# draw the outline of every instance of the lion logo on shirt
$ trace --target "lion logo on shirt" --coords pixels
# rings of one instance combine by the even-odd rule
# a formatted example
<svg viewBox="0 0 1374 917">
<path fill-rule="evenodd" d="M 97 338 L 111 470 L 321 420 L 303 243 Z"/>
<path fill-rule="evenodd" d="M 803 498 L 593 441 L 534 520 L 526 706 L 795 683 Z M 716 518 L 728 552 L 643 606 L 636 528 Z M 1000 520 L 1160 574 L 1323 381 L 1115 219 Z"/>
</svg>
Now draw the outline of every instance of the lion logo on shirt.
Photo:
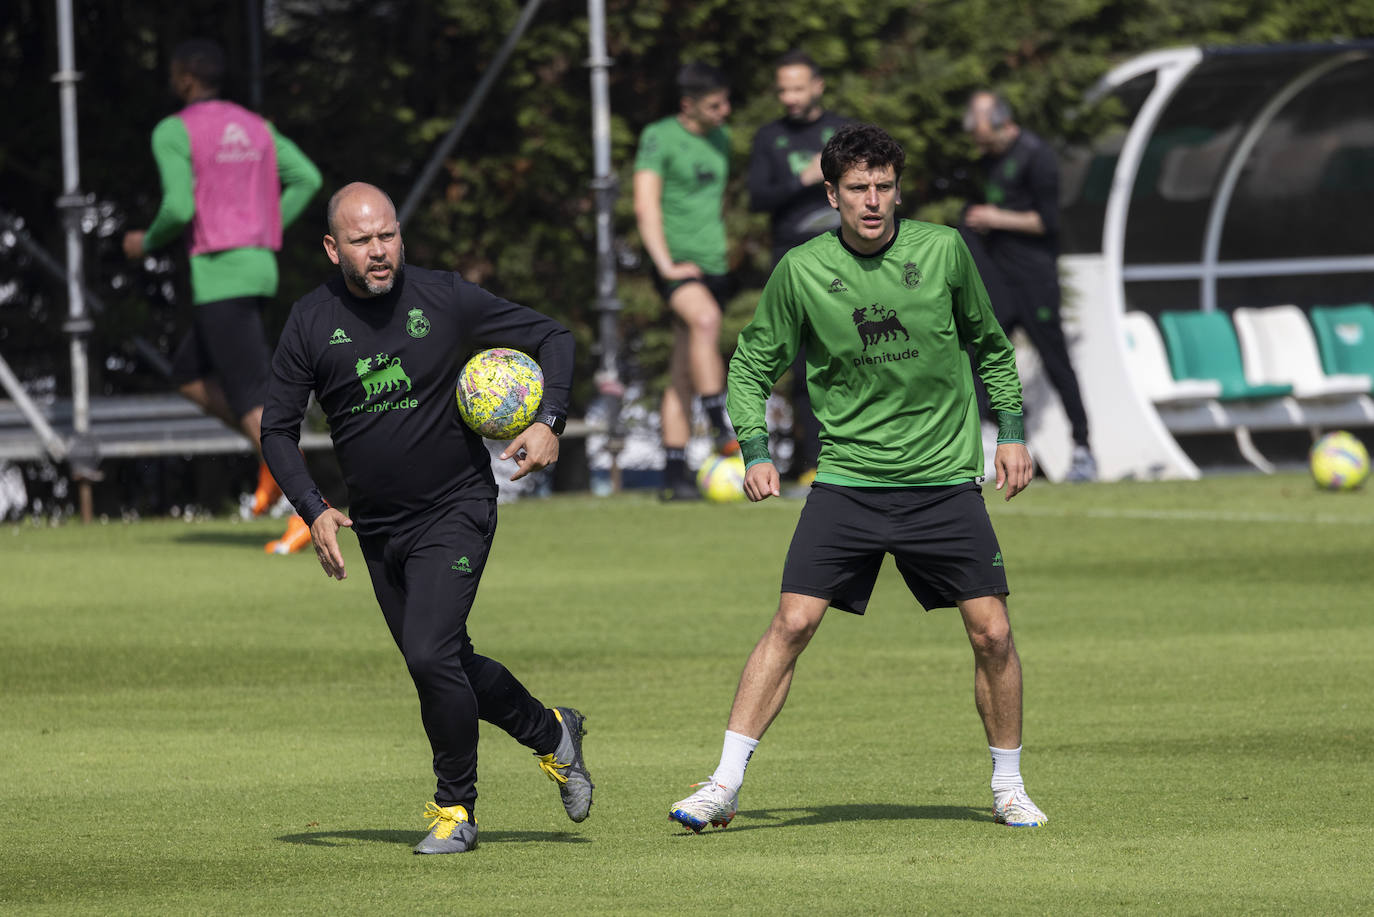
<svg viewBox="0 0 1374 917">
<path fill-rule="evenodd" d="M 866 308 L 859 308 L 854 310 L 851 317 L 860 336 L 864 352 L 872 344 L 895 340 L 897 333 L 901 333 L 905 340 L 910 341 L 909 334 L 896 315 L 895 311 L 888 309 L 880 304 L 875 303 Z"/>
</svg>

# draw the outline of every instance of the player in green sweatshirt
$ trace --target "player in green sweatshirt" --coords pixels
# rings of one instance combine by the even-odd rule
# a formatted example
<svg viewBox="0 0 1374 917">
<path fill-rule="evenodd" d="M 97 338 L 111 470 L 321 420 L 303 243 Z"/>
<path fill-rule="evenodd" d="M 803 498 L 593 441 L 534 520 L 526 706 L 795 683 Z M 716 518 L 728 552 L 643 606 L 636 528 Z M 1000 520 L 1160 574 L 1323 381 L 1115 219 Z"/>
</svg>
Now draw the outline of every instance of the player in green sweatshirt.
<svg viewBox="0 0 1374 917">
<path fill-rule="evenodd" d="M 1023 438 L 1020 388 L 1012 348 L 997 322 L 967 248 L 953 228 L 896 219 L 904 152 L 888 134 L 871 124 L 843 127 L 827 144 L 820 157 L 829 202 L 840 214 L 841 228 L 790 250 L 770 277 L 753 320 L 743 332 L 729 371 L 729 408 L 747 465 L 745 493 L 754 502 L 779 495 L 779 475 L 768 453 L 764 406 L 773 385 L 805 343 L 808 385 L 822 434 L 819 473 L 797 525 L 784 567 L 779 609 L 745 665 L 730 714 L 720 765 L 696 793 L 672 806 L 669 817 L 695 831 L 728 824 L 734 816 L 747 762 L 786 699 L 797 659 L 831 606 L 862 615 L 885 556 L 891 553 L 913 596 L 927 609 L 956 606 L 963 620 L 975 656 L 975 699 L 992 753 L 993 820 L 1012 826 L 1038 826 L 1047 820 L 1026 794 L 1020 771 L 1022 678 L 1005 602 L 1009 590 L 1001 552 L 981 495 L 982 448 L 969 351 L 999 418 L 996 487 L 1009 499 L 1029 484 L 1033 466 Z"/>
</svg>

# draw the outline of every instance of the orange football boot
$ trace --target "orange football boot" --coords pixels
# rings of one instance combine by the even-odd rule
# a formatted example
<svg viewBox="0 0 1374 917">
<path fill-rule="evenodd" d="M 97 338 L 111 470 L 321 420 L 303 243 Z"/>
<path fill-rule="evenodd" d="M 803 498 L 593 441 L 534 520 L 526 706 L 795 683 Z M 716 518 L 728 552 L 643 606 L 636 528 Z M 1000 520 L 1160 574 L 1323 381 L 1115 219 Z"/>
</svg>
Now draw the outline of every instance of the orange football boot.
<svg viewBox="0 0 1374 917">
<path fill-rule="evenodd" d="M 264 549 L 267 554 L 288 554 L 295 553 L 311 543 L 311 530 L 297 513 L 290 517 L 286 531 L 280 538 L 267 543 Z"/>
<path fill-rule="evenodd" d="M 282 491 L 271 474 L 266 463 L 260 463 L 257 488 L 254 493 L 251 510 L 253 517 L 259 517 L 272 508 L 282 496 Z"/>
</svg>

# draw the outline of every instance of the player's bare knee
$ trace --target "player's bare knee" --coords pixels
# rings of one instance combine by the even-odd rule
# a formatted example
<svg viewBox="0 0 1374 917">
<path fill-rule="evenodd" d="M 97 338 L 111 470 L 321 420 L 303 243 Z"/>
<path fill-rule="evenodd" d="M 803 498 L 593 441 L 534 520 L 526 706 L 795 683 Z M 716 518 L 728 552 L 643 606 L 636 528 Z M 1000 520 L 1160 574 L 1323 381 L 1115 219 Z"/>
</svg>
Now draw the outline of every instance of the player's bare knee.
<svg viewBox="0 0 1374 917">
<path fill-rule="evenodd" d="M 705 336 L 714 340 L 718 337 L 721 326 L 721 316 L 718 308 L 698 310 L 689 321 L 689 327 L 694 335 Z"/>
<path fill-rule="evenodd" d="M 1010 624 L 1006 617 L 984 621 L 978 627 L 969 627 L 968 636 L 974 652 L 979 657 L 993 659 L 1001 659 L 1009 657 L 1014 650 L 1014 646 Z"/>
<path fill-rule="evenodd" d="M 799 608 L 784 605 L 779 608 L 769 628 L 775 637 L 787 643 L 805 646 L 814 634 L 819 624 L 819 619 Z"/>
</svg>

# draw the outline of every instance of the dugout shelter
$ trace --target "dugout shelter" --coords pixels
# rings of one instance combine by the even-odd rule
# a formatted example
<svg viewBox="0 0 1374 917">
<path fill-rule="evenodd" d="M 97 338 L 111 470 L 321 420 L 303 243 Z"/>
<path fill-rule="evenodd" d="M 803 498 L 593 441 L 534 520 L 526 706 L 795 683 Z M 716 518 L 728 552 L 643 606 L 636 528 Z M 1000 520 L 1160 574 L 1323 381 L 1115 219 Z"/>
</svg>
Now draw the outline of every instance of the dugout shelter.
<svg viewBox="0 0 1374 917">
<path fill-rule="evenodd" d="M 1244 47 L 1183 47 L 1146 53 L 1112 68 L 1088 94 L 1079 116 L 1090 139 L 1061 151 L 1061 262 L 1065 324 L 1090 421 L 1093 447 L 1102 479 L 1197 478 L 1200 470 L 1178 441 L 1192 432 L 1234 432 L 1242 454 L 1261 469 L 1268 465 L 1250 440 L 1249 431 L 1374 424 L 1368 379 L 1320 380 L 1318 387 L 1264 386 L 1264 373 L 1309 372 L 1308 324 L 1292 324 L 1294 306 L 1306 320 L 1328 308 L 1374 302 L 1374 40 L 1338 43 Z M 1028 409 L 1028 434 L 1036 459 L 1051 480 L 1061 479 L 1069 464 L 1069 426 L 1033 352 L 1018 346 Z M 1237 390 L 1208 377 L 1218 365 L 1244 375 Z M 1189 369 L 1185 350 L 1209 368 Z M 1157 365 L 1161 356 L 1169 362 L 1161 378 Z"/>
</svg>

